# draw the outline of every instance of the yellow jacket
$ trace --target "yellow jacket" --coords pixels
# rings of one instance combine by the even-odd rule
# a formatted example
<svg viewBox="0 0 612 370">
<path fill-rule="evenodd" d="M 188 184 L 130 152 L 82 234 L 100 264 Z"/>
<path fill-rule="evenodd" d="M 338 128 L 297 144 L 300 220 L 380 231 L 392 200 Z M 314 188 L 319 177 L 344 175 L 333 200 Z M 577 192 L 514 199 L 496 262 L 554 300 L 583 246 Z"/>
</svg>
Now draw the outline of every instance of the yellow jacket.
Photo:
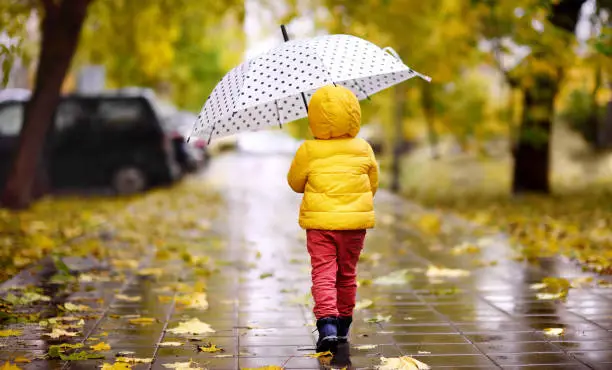
<svg viewBox="0 0 612 370">
<path fill-rule="evenodd" d="M 378 166 L 371 146 L 362 138 L 355 138 L 360 128 L 361 113 L 358 99 L 351 91 L 343 87 L 325 86 L 313 94 L 309 106 L 308 116 L 310 128 L 316 140 L 306 140 L 297 151 L 288 174 L 288 183 L 295 192 L 304 193 L 300 209 L 299 225 L 305 229 L 336 230 L 355 230 L 371 228 L 375 225 L 373 199 L 378 187 Z"/>
</svg>

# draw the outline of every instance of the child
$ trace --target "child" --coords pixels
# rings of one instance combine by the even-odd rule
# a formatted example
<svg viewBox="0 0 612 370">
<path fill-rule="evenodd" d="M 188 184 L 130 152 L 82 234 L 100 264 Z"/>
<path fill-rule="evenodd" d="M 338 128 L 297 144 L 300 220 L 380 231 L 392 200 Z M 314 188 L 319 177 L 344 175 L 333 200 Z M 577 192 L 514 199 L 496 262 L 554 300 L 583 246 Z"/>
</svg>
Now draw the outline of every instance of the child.
<svg viewBox="0 0 612 370">
<path fill-rule="evenodd" d="M 310 101 L 308 115 L 309 125 L 315 139 L 304 142 L 297 151 L 288 174 L 288 183 L 295 192 L 304 194 L 300 209 L 299 224 L 307 233 L 307 248 L 311 257 L 313 286 L 312 291 L 315 303 L 314 312 L 319 333 L 317 352 L 335 350 L 338 342 L 347 342 L 356 298 L 356 266 L 364 241 L 366 229 L 374 227 L 375 221 L 373 198 L 378 186 L 378 168 L 372 148 L 365 140 L 355 137 L 360 129 L 361 112 L 358 98 L 349 90 L 340 86 L 324 86 L 314 93 Z"/>
</svg>

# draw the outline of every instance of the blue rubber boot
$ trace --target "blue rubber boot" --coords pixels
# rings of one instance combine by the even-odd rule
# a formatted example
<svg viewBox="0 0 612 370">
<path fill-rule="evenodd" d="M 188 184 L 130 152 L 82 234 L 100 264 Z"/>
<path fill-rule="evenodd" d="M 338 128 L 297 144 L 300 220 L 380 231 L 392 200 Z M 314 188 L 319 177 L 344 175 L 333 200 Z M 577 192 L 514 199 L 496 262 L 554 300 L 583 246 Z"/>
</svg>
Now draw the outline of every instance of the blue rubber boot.
<svg viewBox="0 0 612 370">
<path fill-rule="evenodd" d="M 317 342 L 316 351 L 319 352 L 325 352 L 329 351 L 334 352 L 337 350 L 338 338 L 338 319 L 334 317 L 328 317 L 317 320 L 317 327 L 319 334 L 319 338 Z"/>
<path fill-rule="evenodd" d="M 339 343 L 344 343 L 348 342 L 348 339 L 349 329 L 352 322 L 352 317 L 339 317 L 338 320 L 338 329 L 337 334 Z"/>
</svg>

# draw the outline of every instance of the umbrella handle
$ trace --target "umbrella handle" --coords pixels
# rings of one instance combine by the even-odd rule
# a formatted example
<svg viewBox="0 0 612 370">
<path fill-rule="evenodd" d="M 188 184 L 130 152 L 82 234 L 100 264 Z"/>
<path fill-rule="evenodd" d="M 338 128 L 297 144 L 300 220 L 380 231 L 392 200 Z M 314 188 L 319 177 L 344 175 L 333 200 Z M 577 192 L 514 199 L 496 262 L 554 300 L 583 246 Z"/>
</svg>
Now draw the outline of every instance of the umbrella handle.
<svg viewBox="0 0 612 370">
<path fill-rule="evenodd" d="M 397 52 L 391 47 L 387 47 L 383 48 L 383 51 L 387 52 L 403 64 L 404 64 L 401 58 Z M 413 70 L 409 68 L 410 70 L 411 71 L 419 77 L 428 82 L 431 82 L 432 78 L 426 75 L 424 75 Z"/>
</svg>

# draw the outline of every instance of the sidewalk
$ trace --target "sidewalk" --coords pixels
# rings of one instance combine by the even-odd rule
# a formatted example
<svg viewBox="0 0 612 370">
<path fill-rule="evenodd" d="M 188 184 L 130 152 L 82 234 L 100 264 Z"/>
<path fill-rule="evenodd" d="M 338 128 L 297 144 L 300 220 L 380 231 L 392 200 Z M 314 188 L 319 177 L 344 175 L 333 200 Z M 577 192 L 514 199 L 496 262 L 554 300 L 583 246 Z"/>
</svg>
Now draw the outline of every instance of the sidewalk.
<svg viewBox="0 0 612 370">
<path fill-rule="evenodd" d="M 60 315 L 85 319 L 81 328 L 76 320 L 42 327 L 37 323 L 0 325 L 0 364 L 23 357 L 31 361 L 16 364 L 23 369 L 92 369 L 128 361 L 137 369 L 166 369 L 169 364 L 192 362 L 190 368 L 235 369 L 275 365 L 290 369 L 317 369 L 323 366 L 318 359 L 307 356 L 314 353 L 314 318 L 311 314 L 309 264 L 303 233 L 296 224 L 300 197 L 290 192 L 284 182 L 289 158 L 229 156 L 218 159 L 200 180 L 203 187 L 219 190 L 217 201 L 201 202 L 202 198 L 186 199 L 154 205 L 165 216 L 151 219 L 150 232 L 166 236 L 135 250 L 124 242 L 139 235 L 113 235 L 107 241 L 114 265 L 110 272 L 89 272 L 81 275 L 76 293 L 64 286 L 42 292 L 55 298 L 50 302 L 40 302 L 26 310 L 43 312 L 45 317 Z M 583 279 L 586 275 L 569 262 L 558 259 L 545 260 L 540 267 L 514 262 L 502 235 L 485 235 L 449 215 L 439 215 L 384 193 L 377 196 L 378 227 L 370 233 L 360 267 L 359 310 L 356 314 L 350 352 L 353 368 L 375 368 L 383 357 L 411 356 L 435 368 L 612 369 L 612 288 Z M 586 287 L 570 289 L 565 300 L 550 299 L 532 286 L 548 276 L 562 276 L 583 283 Z M 59 343 L 83 343 L 83 349 L 63 349 L 65 356 L 83 351 L 105 358 L 70 361 L 38 359 Z M 183 230 L 168 230 L 164 220 L 189 215 Z M 465 242 L 478 247 L 482 252 L 450 254 L 449 250 Z M 55 328 L 69 332 L 55 340 L 44 336 Z M 22 330 L 18 336 L 2 336 L 3 330 Z M 72 312 L 57 311 L 57 305 L 70 308 Z M 185 334 L 172 332 L 177 328 L 185 328 Z M 66 301 L 92 308 L 69 306 Z"/>
</svg>

